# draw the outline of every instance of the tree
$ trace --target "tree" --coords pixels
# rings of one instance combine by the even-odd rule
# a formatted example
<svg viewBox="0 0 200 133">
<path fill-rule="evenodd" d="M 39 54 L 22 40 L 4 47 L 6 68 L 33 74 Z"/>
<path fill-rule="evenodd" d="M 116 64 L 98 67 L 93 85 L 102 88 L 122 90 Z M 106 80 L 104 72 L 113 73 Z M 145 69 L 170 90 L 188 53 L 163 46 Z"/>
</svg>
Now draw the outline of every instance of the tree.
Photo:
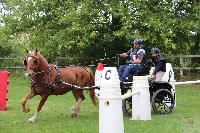
<svg viewBox="0 0 200 133">
<path fill-rule="evenodd" d="M 47 0 L 27 1 L 20 1 L 6 0 L 4 4 L 9 13 L 4 16 L 3 19 L 5 26 L 10 32 L 6 34 L 11 34 L 17 37 L 25 35 L 29 35 L 29 40 L 25 42 L 25 47 L 32 48 L 36 47 L 42 51 L 47 59 L 53 61 L 57 56 L 96 57 L 102 57 L 106 51 L 107 56 L 113 56 L 117 53 L 123 52 L 129 48 L 136 37 L 141 37 L 144 41 L 148 53 L 148 51 L 153 47 L 159 47 L 163 53 L 167 55 L 176 54 L 184 54 L 191 53 L 191 50 L 199 47 L 199 12 L 200 10 L 198 1 L 192 0 L 173 1 L 167 0 L 159 0 L 155 1 L 145 0 L 123 0 L 113 1 L 101 0 L 93 1 L 89 0 L 79 1 L 70 0 L 66 1 L 62 0 L 54 1 Z"/>
</svg>

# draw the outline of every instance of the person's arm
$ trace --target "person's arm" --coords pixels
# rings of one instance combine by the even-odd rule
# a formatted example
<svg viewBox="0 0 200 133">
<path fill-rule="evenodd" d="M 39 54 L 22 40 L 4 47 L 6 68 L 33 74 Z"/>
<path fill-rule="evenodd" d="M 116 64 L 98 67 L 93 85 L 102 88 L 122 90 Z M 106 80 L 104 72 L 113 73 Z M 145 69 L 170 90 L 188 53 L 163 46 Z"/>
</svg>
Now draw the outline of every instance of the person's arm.
<svg viewBox="0 0 200 133">
<path fill-rule="evenodd" d="M 127 53 L 123 53 L 118 55 L 121 57 L 124 58 L 128 57 Z"/>
<path fill-rule="evenodd" d="M 129 53 L 130 55 L 131 50 L 131 49 L 126 53 L 119 54 L 120 57 L 124 58 L 128 57 Z"/>
<path fill-rule="evenodd" d="M 162 66 L 166 65 L 165 64 L 165 62 L 161 60 L 159 61 L 158 61 L 155 67 L 155 69 L 152 75 L 156 75 L 156 73 L 160 71 Z"/>
</svg>

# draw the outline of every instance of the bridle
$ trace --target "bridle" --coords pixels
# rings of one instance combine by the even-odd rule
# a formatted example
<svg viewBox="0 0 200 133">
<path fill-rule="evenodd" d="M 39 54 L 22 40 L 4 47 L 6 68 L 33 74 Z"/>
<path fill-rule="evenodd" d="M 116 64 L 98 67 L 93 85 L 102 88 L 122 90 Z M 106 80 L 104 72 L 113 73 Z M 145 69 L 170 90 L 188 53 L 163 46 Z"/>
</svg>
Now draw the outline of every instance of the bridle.
<svg viewBox="0 0 200 133">
<path fill-rule="evenodd" d="M 30 77 L 32 78 L 31 83 L 31 85 L 33 89 L 33 91 L 35 87 L 40 86 L 44 87 L 45 88 L 52 88 L 50 89 L 54 90 L 56 86 L 60 83 L 60 73 L 56 65 L 55 67 L 57 72 L 56 79 L 55 83 L 50 83 L 50 74 L 52 70 L 52 64 L 48 64 L 48 66 L 47 70 L 35 71 L 37 70 L 33 69 L 32 68 L 33 72 Z M 32 54 L 28 54 L 25 58 L 24 61 L 24 65 L 26 68 L 27 70 L 28 61 L 27 63 L 29 56 L 30 58 L 34 58 L 38 59 L 40 58 Z M 47 76 L 41 75 L 41 76 L 45 78 L 42 80 L 37 80 L 35 79 L 37 74 L 39 77 L 39 74 L 44 74 Z M 39 64 L 41 62 L 38 62 L 38 66 Z"/>
<path fill-rule="evenodd" d="M 28 54 L 24 60 L 24 63 L 23 63 L 27 70 L 27 61 L 29 57 L 32 58 L 36 58 L 38 61 L 37 63 L 39 64 L 40 63 L 39 60 L 38 59 L 40 58 L 32 54 Z M 38 74 L 45 73 L 47 72 L 46 70 L 39 71 L 35 71 L 35 67 L 33 70 L 32 68 L 33 72 L 32 76 L 34 76 Z M 49 72 L 50 71 L 51 71 L 50 69 L 49 71 L 50 67 L 48 67 L 48 71 Z"/>
</svg>

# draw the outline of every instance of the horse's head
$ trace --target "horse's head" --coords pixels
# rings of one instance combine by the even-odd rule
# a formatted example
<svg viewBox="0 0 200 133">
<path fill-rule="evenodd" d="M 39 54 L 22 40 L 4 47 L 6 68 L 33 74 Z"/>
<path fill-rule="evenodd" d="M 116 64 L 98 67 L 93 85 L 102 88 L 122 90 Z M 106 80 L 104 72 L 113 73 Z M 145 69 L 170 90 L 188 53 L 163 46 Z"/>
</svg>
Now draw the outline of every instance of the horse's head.
<svg viewBox="0 0 200 133">
<path fill-rule="evenodd" d="M 25 76 L 28 77 L 32 75 L 33 73 L 38 71 L 39 70 L 40 58 L 39 54 L 37 50 L 37 49 L 34 51 L 28 51 L 27 49 L 26 53 L 27 51 L 27 55 L 24 60 L 24 65 L 26 68 L 25 72 Z"/>
</svg>

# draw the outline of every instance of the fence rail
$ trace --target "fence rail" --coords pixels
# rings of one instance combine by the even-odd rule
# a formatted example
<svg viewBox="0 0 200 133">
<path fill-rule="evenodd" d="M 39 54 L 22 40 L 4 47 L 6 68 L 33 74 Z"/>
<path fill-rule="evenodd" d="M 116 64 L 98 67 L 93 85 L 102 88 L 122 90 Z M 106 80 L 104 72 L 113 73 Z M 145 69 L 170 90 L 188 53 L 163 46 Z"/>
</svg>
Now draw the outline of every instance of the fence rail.
<svg viewBox="0 0 200 133">
<path fill-rule="evenodd" d="M 25 67 L 0 67 L 2 69 L 25 69 Z"/>
<path fill-rule="evenodd" d="M 200 67 L 187 67 L 184 65 L 184 58 L 188 58 L 192 59 L 193 57 L 193 59 L 197 58 L 198 60 L 198 57 L 200 62 L 200 55 L 176 55 L 172 57 L 176 58 L 180 58 L 179 59 L 180 66 L 178 67 L 174 67 L 174 69 L 178 69 L 181 77 L 182 75 L 183 77 L 183 70 L 192 70 L 197 69 L 195 70 L 200 70 Z M 200 64 L 198 65 L 200 66 Z"/>
<path fill-rule="evenodd" d="M 181 75 L 182 77 L 184 73 L 182 72 L 185 70 L 200 70 L 200 55 L 176 55 L 172 57 L 174 58 L 178 58 L 179 60 L 178 67 L 177 64 L 172 63 L 173 69 L 178 70 L 179 70 L 180 77 Z M 25 68 L 22 63 L 23 59 L 24 58 L 21 57 L 17 58 L 0 58 L 0 69 L 6 70 L 9 69 L 23 69 Z M 64 61 L 64 64 L 66 61 L 70 61 L 74 60 L 81 61 L 86 60 L 91 63 L 87 64 L 89 66 L 93 66 L 93 68 L 96 64 L 95 59 L 91 58 L 88 59 L 84 58 L 78 59 L 80 58 L 66 57 L 59 57 L 55 60 L 57 64 L 57 65 L 61 65 L 59 63 L 60 61 Z M 194 67 L 189 67 L 184 64 L 186 64 L 184 60 L 186 59 L 197 59 L 197 63 L 198 65 Z M 2 63 L 2 62 L 6 62 L 4 63 L 6 64 Z M 9 63 L 5 63 L 7 62 L 9 62 Z M 67 65 L 69 65 L 68 63 Z M 117 63 L 117 60 L 116 61 Z"/>
</svg>

